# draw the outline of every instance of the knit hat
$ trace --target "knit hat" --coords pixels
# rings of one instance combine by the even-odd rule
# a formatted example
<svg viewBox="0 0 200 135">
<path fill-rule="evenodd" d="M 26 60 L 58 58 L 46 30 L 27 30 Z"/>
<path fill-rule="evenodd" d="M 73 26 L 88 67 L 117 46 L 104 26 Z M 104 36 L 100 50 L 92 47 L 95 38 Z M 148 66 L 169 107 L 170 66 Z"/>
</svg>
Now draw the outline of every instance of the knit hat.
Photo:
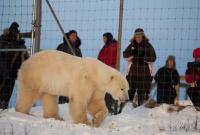
<svg viewBox="0 0 200 135">
<path fill-rule="evenodd" d="M 171 60 L 175 61 L 175 56 L 171 55 L 169 55 L 167 59 L 167 60 Z"/>
<path fill-rule="evenodd" d="M 134 33 L 135 35 L 144 34 L 144 30 L 141 28 L 137 28 Z"/>
<path fill-rule="evenodd" d="M 10 25 L 9 30 L 11 32 L 19 33 L 18 26 L 19 28 L 19 24 L 16 22 L 14 22 Z"/>
<path fill-rule="evenodd" d="M 200 57 L 200 48 L 197 48 L 193 50 L 193 58 L 197 58 Z"/>
</svg>

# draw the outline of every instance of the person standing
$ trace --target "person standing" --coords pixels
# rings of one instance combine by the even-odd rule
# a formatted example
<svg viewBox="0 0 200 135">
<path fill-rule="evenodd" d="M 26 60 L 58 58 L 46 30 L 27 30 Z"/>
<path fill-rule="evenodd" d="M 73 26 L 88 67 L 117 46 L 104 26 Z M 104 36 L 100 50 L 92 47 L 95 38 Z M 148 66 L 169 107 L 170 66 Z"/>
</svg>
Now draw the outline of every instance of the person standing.
<svg viewBox="0 0 200 135">
<path fill-rule="evenodd" d="M 78 36 L 77 32 L 74 30 L 70 30 L 67 34 L 66 32 L 66 37 L 67 37 L 70 43 L 70 45 L 66 43 L 64 36 L 63 39 L 63 43 L 62 43 L 59 45 L 58 46 L 56 49 L 56 50 L 64 52 L 72 55 L 73 54 L 70 49 L 69 46 L 71 46 L 75 54 L 75 56 L 82 57 L 82 53 L 80 48 L 81 44 L 81 41 L 79 37 Z M 60 96 L 59 99 L 59 104 L 63 104 L 70 101 L 69 100 L 67 97 Z"/>
<path fill-rule="evenodd" d="M 200 48 L 196 48 L 195 50 L 194 48 L 193 55 L 194 61 L 192 62 L 188 62 L 187 67 L 187 69 L 185 75 L 186 82 L 189 84 L 189 88 L 187 89 L 187 93 L 189 96 L 192 102 L 196 109 L 200 111 Z"/>
<path fill-rule="evenodd" d="M 116 40 L 114 39 L 112 34 L 108 32 L 106 33 L 104 33 L 103 36 L 104 45 L 102 49 L 101 50 L 98 55 L 98 59 L 107 65 L 116 69 L 117 69 L 117 50 L 118 44 Z"/>
<path fill-rule="evenodd" d="M 82 57 L 82 53 L 80 48 L 81 44 L 81 41 L 79 37 L 78 36 L 77 32 L 74 30 L 70 30 L 67 34 L 66 32 L 66 37 L 67 37 L 70 43 L 70 45 L 66 44 L 68 43 L 66 42 L 64 36 L 63 39 L 63 43 L 62 43 L 59 45 L 58 46 L 56 49 L 57 50 L 62 51 L 69 54 L 73 54 L 70 49 L 69 46 L 71 46 L 75 54 L 75 56 Z"/>
<path fill-rule="evenodd" d="M 175 103 L 175 98 L 178 96 L 176 90 L 178 88 L 180 81 L 180 77 L 178 71 L 176 69 L 176 64 L 175 57 L 173 56 L 168 56 L 165 66 L 159 69 L 156 74 L 154 78 L 156 83 L 157 83 L 157 103 L 160 104 L 162 103 L 173 104 Z"/>
<path fill-rule="evenodd" d="M 104 45 L 102 49 L 100 51 L 98 55 L 98 60 L 99 60 L 105 64 L 115 69 L 117 69 L 117 52 L 118 44 L 116 40 L 114 39 L 112 34 L 108 32 L 107 32 L 103 34 L 103 39 Z M 115 103 L 115 101 L 109 93 L 106 93 L 104 98 L 106 106 L 108 110 L 111 114 L 116 114 L 114 115 L 118 114 L 118 106 L 116 101 Z"/>
<path fill-rule="evenodd" d="M 17 78 L 17 73 L 23 61 L 27 59 L 29 56 L 27 51 L 0 51 L 0 95 L 0 109 L 4 109 L 3 110 L 8 108 L 9 103 L 13 90 L 16 78 Z M 13 22 L 8 29 L 5 29 L 3 34 L 0 37 L 0 49 L 26 49 L 24 38 L 23 40 L 20 35 L 23 34 L 18 30 L 19 25 L 17 22 Z"/>
<path fill-rule="evenodd" d="M 145 101 L 147 101 L 150 91 L 152 80 L 152 63 L 155 62 L 156 58 L 156 54 L 153 47 L 150 43 L 148 39 L 145 35 L 144 30 L 141 28 L 137 28 L 135 31 L 134 36 L 131 40 L 131 42 L 128 46 L 123 53 L 123 57 L 132 61 L 129 72 L 128 71 L 127 79 L 129 83 L 129 86 L 130 88 L 128 92 L 129 94 L 129 98 L 132 102 L 133 101 L 135 93 L 137 90 L 138 100 L 138 105 L 142 105 Z"/>
</svg>

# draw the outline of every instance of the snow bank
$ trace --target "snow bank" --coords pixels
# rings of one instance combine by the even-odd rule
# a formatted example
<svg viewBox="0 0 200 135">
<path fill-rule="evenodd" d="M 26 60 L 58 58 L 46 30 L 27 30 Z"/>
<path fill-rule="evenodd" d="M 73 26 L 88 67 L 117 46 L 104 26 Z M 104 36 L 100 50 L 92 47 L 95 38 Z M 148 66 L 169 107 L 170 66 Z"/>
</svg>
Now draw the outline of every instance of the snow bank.
<svg viewBox="0 0 200 135">
<path fill-rule="evenodd" d="M 66 121 L 60 121 L 52 119 L 42 119 L 42 112 L 40 107 L 36 107 L 32 109 L 31 115 L 27 115 L 15 112 L 12 108 L 7 112 L 2 112 L 0 115 L 0 135 L 62 135 L 103 135 L 101 134 L 108 135 L 161 135 L 199 135 L 200 129 L 200 112 L 196 112 L 196 110 L 192 107 L 188 107 L 183 110 L 179 112 L 169 112 L 169 106 L 165 104 L 159 107 L 152 109 L 141 107 L 134 109 L 132 108 L 131 104 L 127 104 L 121 114 L 114 116 L 108 116 L 102 124 L 100 128 L 94 128 L 81 124 L 73 124 L 69 115 L 67 105 L 60 105 L 60 113 Z"/>
</svg>

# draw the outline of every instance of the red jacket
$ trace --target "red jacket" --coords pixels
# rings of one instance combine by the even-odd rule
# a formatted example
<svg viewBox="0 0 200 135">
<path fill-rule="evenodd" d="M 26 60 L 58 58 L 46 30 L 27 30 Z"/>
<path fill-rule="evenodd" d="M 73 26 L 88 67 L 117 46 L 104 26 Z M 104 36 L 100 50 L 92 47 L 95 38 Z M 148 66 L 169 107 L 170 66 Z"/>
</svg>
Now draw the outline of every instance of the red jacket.
<svg viewBox="0 0 200 135">
<path fill-rule="evenodd" d="M 114 42 L 108 43 L 105 45 L 104 46 L 99 53 L 98 58 L 98 59 L 107 65 L 112 67 L 116 69 L 117 68 L 116 63 L 117 65 L 117 53 L 118 43 L 116 41 L 112 41 Z"/>
<path fill-rule="evenodd" d="M 188 69 L 186 70 L 185 79 L 187 83 L 199 82 L 200 80 L 200 71 L 195 71 L 195 72 L 190 69 Z"/>
<path fill-rule="evenodd" d="M 196 81 L 200 81 L 200 73 L 196 74 L 188 73 L 187 72 L 185 78 L 187 83 L 192 83 Z"/>
</svg>

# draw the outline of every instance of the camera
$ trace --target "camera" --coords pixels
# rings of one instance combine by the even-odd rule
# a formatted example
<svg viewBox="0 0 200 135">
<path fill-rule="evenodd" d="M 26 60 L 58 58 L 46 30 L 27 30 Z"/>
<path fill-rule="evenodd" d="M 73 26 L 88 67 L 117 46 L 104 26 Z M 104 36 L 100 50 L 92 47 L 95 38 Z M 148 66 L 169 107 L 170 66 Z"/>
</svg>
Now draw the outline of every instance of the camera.
<svg viewBox="0 0 200 135">
<path fill-rule="evenodd" d="M 19 41 L 23 39 L 21 38 L 31 38 L 32 36 L 32 32 L 20 33 L 20 30 L 17 28 L 19 27 L 18 23 L 14 22 L 13 22 L 9 28 L 8 28 L 6 36 L 7 36 L 9 40 L 14 41 Z"/>
<path fill-rule="evenodd" d="M 16 36 L 17 38 L 15 39 L 20 40 L 23 38 L 31 38 L 32 34 L 32 32 L 27 32 L 25 33 L 17 33 Z"/>
</svg>

